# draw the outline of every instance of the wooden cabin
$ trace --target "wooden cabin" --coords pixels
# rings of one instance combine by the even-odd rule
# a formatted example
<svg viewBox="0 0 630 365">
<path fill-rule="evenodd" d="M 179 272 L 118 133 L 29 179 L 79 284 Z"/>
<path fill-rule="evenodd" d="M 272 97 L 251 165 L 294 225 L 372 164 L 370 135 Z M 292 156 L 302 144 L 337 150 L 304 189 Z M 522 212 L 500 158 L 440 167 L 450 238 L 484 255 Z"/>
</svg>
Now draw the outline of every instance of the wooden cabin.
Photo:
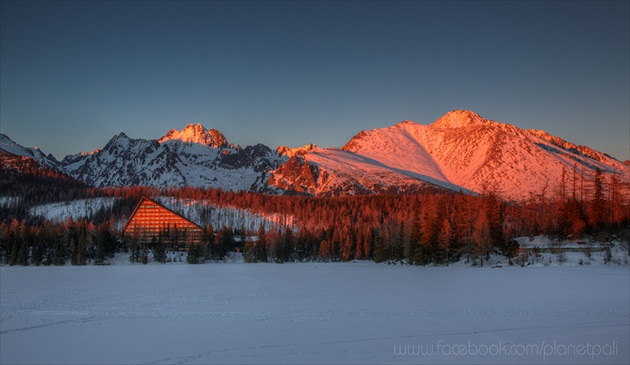
<svg viewBox="0 0 630 365">
<path fill-rule="evenodd" d="M 123 228 L 123 234 L 127 237 L 132 237 L 139 240 L 140 242 L 148 244 L 154 239 L 162 239 L 172 249 L 186 249 L 187 245 L 201 243 L 203 236 L 203 228 L 195 223 L 189 220 L 156 202 L 143 196 Z"/>
</svg>

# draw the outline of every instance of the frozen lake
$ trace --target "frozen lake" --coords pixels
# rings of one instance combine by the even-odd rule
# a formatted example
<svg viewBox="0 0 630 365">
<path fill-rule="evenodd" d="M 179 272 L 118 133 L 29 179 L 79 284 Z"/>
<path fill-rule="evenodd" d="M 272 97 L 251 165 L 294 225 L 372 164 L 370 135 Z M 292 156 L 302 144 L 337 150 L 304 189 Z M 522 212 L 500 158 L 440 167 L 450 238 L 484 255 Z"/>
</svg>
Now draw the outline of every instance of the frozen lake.
<svg viewBox="0 0 630 365">
<path fill-rule="evenodd" d="M 627 266 L 504 268 L 443 267 L 439 268 L 396 266 L 366 263 L 244 264 L 240 263 L 60 267 L 0 267 L 0 364 L 24 363 L 85 364 L 95 363 L 177 364 L 242 363 L 629 363 L 630 321 L 630 271 Z"/>
</svg>

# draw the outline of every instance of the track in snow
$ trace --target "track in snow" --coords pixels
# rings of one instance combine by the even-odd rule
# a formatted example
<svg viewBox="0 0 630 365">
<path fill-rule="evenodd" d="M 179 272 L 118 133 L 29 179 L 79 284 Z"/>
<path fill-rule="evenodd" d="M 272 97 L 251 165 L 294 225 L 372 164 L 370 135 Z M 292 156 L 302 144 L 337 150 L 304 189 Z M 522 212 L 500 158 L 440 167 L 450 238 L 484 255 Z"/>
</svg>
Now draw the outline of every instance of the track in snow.
<svg viewBox="0 0 630 365">
<path fill-rule="evenodd" d="M 257 264 L 223 263 L 203 265 L 133 265 L 102 267 L 0 267 L 0 363 L 122 363 L 161 364 L 248 363 L 627 363 L 629 334 L 629 272 L 627 267 L 552 267 L 492 269 L 463 267 L 433 268 L 391 266 L 369 263 L 320 264 Z M 448 354 L 422 356 L 396 353 L 395 348 L 444 345 L 507 346 L 542 346 L 554 342 L 563 346 L 576 345 L 617 346 L 615 354 L 594 356 L 571 354 L 544 356 L 535 353 L 461 356 Z"/>
</svg>

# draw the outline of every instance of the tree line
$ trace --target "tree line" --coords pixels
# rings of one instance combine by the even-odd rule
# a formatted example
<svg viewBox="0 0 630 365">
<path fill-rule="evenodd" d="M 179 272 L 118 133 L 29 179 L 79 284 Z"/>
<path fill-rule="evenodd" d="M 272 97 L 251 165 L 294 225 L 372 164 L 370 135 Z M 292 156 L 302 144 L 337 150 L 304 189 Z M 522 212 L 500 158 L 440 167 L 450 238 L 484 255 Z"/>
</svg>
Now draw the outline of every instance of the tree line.
<svg viewBox="0 0 630 365">
<path fill-rule="evenodd" d="M 116 233 L 107 220 L 97 226 L 84 219 L 76 221 L 70 219 L 58 224 L 45 221 L 38 225 L 27 225 L 25 220 L 20 221 L 14 219 L 8 224 L 4 223 L 0 224 L 0 259 L 3 264 L 13 265 L 34 266 L 64 265 L 69 262 L 73 265 L 103 264 L 120 248 Z"/>
<path fill-rule="evenodd" d="M 99 189 L 96 193 L 89 190 L 82 194 L 116 197 L 113 207 L 103 207 L 88 220 L 53 222 L 30 218 L 3 219 L 0 224 L 0 261 L 12 265 L 41 265 L 102 263 L 116 251 L 128 251 L 133 262 L 148 262 L 150 255 L 154 261 L 165 262 L 165 252 L 184 244 L 188 252 L 188 263 L 199 263 L 222 259 L 231 251 L 240 250 L 248 262 L 327 261 L 372 260 L 379 262 L 392 261 L 423 265 L 445 265 L 462 259 L 482 265 L 493 252 L 512 258 L 519 248 L 514 237 L 545 235 L 562 240 L 579 240 L 587 238 L 604 242 L 628 240 L 630 235 L 630 189 L 614 175 L 604 177 L 601 171 L 596 171 L 593 178 L 587 178 L 575 168 L 563 172 L 561 181 L 554 187 L 546 187 L 526 201 L 512 202 L 502 200 L 490 190 L 480 195 L 432 189 L 420 194 L 372 195 L 333 197 L 279 196 L 188 187 L 161 189 L 143 187 Z M 284 217 L 271 230 L 261 226 L 256 230 L 239 227 L 204 227 L 204 237 L 200 245 L 185 244 L 185 238 L 177 229 L 167 230 L 147 243 L 121 237 L 120 226 L 128 218 L 141 197 L 158 195 L 204 201 L 215 206 L 247 209 L 257 213 Z"/>
</svg>

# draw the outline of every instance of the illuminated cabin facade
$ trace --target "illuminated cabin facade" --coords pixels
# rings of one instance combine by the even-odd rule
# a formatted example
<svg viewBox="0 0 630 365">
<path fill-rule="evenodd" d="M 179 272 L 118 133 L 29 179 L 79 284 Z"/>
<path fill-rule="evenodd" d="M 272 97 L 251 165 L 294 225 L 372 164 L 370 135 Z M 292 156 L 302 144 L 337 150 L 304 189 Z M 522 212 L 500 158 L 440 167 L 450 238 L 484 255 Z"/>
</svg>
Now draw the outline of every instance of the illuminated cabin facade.
<svg viewBox="0 0 630 365">
<path fill-rule="evenodd" d="M 187 245 L 201 243 L 203 239 L 203 231 L 202 227 L 196 224 L 156 202 L 146 197 L 142 197 L 123 229 L 123 234 L 127 237 L 131 237 L 145 244 L 151 243 L 153 239 L 161 240 L 173 249 L 186 249 Z"/>
</svg>

